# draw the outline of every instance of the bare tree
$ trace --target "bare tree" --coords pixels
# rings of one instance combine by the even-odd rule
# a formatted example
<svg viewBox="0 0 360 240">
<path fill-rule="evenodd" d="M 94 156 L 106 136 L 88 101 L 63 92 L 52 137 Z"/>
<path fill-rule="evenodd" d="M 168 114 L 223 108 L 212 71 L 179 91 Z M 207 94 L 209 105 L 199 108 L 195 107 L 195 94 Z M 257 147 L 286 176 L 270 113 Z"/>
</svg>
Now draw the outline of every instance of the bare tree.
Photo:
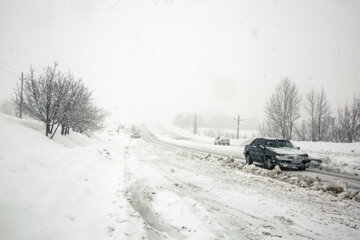
<svg viewBox="0 0 360 240">
<path fill-rule="evenodd" d="M 306 96 L 305 109 L 307 112 L 310 118 L 308 123 L 310 131 L 311 139 L 312 141 L 316 141 L 316 100 L 316 94 L 314 89 L 312 89 Z"/>
<path fill-rule="evenodd" d="M 71 125 L 74 130 L 81 133 L 85 133 L 88 135 L 95 131 L 103 128 L 103 122 L 106 115 L 106 113 L 102 110 L 96 107 L 89 102 L 87 106 L 84 107 L 80 118 L 77 119 L 77 121 L 73 121 Z"/>
<path fill-rule="evenodd" d="M 300 108 L 301 98 L 298 90 L 295 84 L 287 78 L 284 78 L 279 84 L 270 98 L 266 105 L 265 110 L 265 125 L 275 136 L 279 136 L 283 138 L 290 139 L 292 138 L 292 134 L 295 122 L 299 119 L 300 115 Z"/>
<path fill-rule="evenodd" d="M 43 73 L 36 79 L 34 75 L 34 71 L 30 68 L 29 74 L 25 77 L 24 82 L 23 102 L 22 103 L 24 113 L 33 118 L 45 123 L 46 128 L 45 133 L 48 137 L 53 131 L 54 126 L 56 125 L 59 111 L 62 102 L 65 98 L 67 94 L 66 82 L 63 75 L 57 70 L 57 65 L 56 63 L 51 67 L 45 68 Z M 15 104 L 20 108 L 21 95 L 19 86 L 15 91 Z"/>
<path fill-rule="evenodd" d="M 358 97 L 354 97 L 352 102 L 349 106 L 348 102 L 343 108 L 339 108 L 336 118 L 332 118 L 330 121 L 330 135 L 333 141 L 340 142 L 353 142 L 360 141 L 360 96 L 356 96 Z"/>
<path fill-rule="evenodd" d="M 24 113 L 31 117 L 40 121 L 44 122 L 46 127 L 45 134 L 53 138 L 59 126 L 61 126 L 63 135 L 69 134 L 70 128 L 80 128 L 82 132 L 86 130 L 92 131 L 100 129 L 105 115 L 93 103 L 91 99 L 91 93 L 81 80 L 76 81 L 71 73 L 65 75 L 57 70 L 57 63 L 54 66 L 45 68 L 43 73 L 35 79 L 34 72 L 31 68 L 29 73 L 24 80 L 24 86 L 23 109 Z M 15 92 L 15 103 L 20 108 L 20 88 L 18 87 Z"/>
<path fill-rule="evenodd" d="M 330 120 L 329 135 L 329 139 L 333 142 L 344 142 L 341 140 L 340 131 L 340 127 L 339 118 L 340 108 L 336 117 L 332 117 Z"/>
<path fill-rule="evenodd" d="M 305 109 L 309 117 L 308 124 L 308 128 L 310 129 L 311 141 L 321 141 L 328 140 L 329 131 L 331 115 L 330 114 L 330 107 L 324 89 L 321 90 L 321 92 L 317 92 L 313 89 L 306 95 L 306 100 Z"/>
<path fill-rule="evenodd" d="M 330 113 L 330 109 L 329 104 L 323 88 L 320 93 L 317 95 L 316 104 L 316 115 L 317 123 L 316 121 L 317 133 L 318 141 L 322 141 L 325 140 L 326 135 L 327 136 L 330 124 L 330 117 L 331 119 Z"/>
<path fill-rule="evenodd" d="M 67 97 L 63 104 L 59 115 L 58 124 L 61 125 L 61 135 L 68 135 L 71 127 L 77 122 L 81 122 L 83 119 L 83 112 L 86 111 L 86 107 L 91 100 L 91 93 L 80 80 L 75 81 L 71 73 L 69 73 L 67 78 L 69 89 Z"/>
<path fill-rule="evenodd" d="M 336 129 L 336 135 L 339 141 L 344 142 L 352 142 L 359 141 L 360 139 L 360 96 L 352 98 L 354 99 L 351 105 L 346 104 L 344 108 L 339 110 L 338 113 L 338 125 Z"/>
</svg>

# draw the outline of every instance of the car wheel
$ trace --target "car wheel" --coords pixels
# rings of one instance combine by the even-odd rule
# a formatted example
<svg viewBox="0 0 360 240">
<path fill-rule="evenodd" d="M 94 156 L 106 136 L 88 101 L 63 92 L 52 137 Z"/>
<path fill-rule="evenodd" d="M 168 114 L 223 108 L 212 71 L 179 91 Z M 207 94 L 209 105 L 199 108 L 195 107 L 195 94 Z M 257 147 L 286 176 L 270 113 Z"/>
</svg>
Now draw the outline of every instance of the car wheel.
<svg viewBox="0 0 360 240">
<path fill-rule="evenodd" d="M 251 165 L 253 162 L 249 154 L 247 154 L 245 155 L 246 163 L 246 164 Z"/>
<path fill-rule="evenodd" d="M 271 158 L 267 157 L 265 160 L 265 167 L 270 170 L 274 168 L 274 167 L 271 161 Z"/>
<path fill-rule="evenodd" d="M 304 163 L 302 166 L 297 169 L 301 170 L 305 170 L 306 168 Z"/>
</svg>

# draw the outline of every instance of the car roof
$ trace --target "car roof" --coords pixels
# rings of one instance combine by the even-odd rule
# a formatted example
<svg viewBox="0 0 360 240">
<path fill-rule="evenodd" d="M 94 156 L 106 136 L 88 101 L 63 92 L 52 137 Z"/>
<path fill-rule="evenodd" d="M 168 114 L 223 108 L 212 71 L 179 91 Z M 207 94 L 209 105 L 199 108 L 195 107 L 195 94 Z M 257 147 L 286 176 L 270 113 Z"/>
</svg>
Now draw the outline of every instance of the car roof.
<svg viewBox="0 0 360 240">
<path fill-rule="evenodd" d="M 286 140 L 286 141 L 289 139 L 279 138 L 263 138 L 261 139 L 270 140 Z"/>
<path fill-rule="evenodd" d="M 260 138 L 256 138 L 253 140 L 258 140 L 256 139 L 262 140 L 260 139 L 269 140 L 284 140 L 288 141 L 288 139 L 280 138 L 276 138 L 266 137 L 262 137 Z"/>
</svg>

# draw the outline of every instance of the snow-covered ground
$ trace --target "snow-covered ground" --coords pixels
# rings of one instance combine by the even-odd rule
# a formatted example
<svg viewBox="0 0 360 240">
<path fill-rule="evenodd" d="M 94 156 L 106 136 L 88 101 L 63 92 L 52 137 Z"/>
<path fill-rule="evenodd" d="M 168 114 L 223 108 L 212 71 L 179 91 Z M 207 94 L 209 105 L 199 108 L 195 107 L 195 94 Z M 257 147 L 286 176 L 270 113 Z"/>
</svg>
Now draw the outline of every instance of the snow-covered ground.
<svg viewBox="0 0 360 240">
<path fill-rule="evenodd" d="M 311 142 L 293 141 L 294 145 L 301 147 L 301 149 L 309 154 L 311 158 L 319 159 L 323 162 L 320 164 L 312 163 L 312 167 L 333 172 L 346 174 L 360 176 L 360 143 L 342 143 L 320 142 Z M 252 141 L 252 138 L 244 139 L 230 139 L 230 146 L 215 146 L 213 142 L 214 138 L 203 136 L 195 135 L 183 129 L 177 127 L 167 126 L 153 126 L 155 125 L 149 127 L 152 133 L 158 138 L 164 141 L 181 146 L 222 154 L 229 155 L 239 158 L 244 158 L 243 154 L 244 146 Z"/>
<path fill-rule="evenodd" d="M 108 139 L 90 139 L 83 135 L 71 132 L 70 136 L 64 137 L 58 134 L 53 141 L 44 136 L 42 125 L 35 121 L 19 120 L 0 113 L 0 238 L 5 240 L 34 239 L 106 239 L 112 230 L 113 220 L 108 216 L 119 209 L 117 205 L 112 202 L 119 198 L 115 195 L 119 185 L 120 160 L 109 156 L 106 150 Z M 128 222 L 132 219 L 126 211 L 123 216 Z M 129 203 L 121 197 L 124 206 Z"/>
<path fill-rule="evenodd" d="M 0 114 L 0 239 L 188 239 L 357 239 L 360 233 L 360 203 L 311 188 L 302 188 L 296 185 L 254 173 L 259 170 L 255 168 L 244 170 L 224 166 L 218 159 L 194 154 L 146 142 L 142 139 L 131 139 L 126 132 L 117 133 L 112 127 L 95 138 L 90 139 L 80 134 L 73 133 L 65 137 L 59 136 L 53 141 L 45 137 L 40 124 L 26 120 L 20 120 Z"/>
<path fill-rule="evenodd" d="M 270 239 L 278 238 L 291 239 L 357 239 L 359 232 L 359 203 L 352 201 L 342 200 L 327 193 L 302 188 L 265 177 L 255 175 L 235 169 L 224 167 L 217 159 L 201 157 L 181 151 L 154 145 L 150 145 L 142 140 L 134 140 L 127 150 L 124 160 L 128 185 L 125 193 L 134 208 L 140 215 L 147 225 L 147 235 L 154 239 L 172 238 L 179 239 Z"/>
<path fill-rule="evenodd" d="M 342 143 L 320 142 L 313 142 L 297 141 L 293 141 L 294 145 L 301 147 L 301 149 L 309 153 L 311 157 L 322 160 L 322 164 L 318 165 L 317 167 L 324 170 L 340 173 L 350 174 L 351 175 L 360 176 L 360 142 L 354 143 Z"/>
<path fill-rule="evenodd" d="M 232 169 L 223 168 L 216 160 L 201 160 L 196 157 L 187 155 L 180 156 L 174 156 L 173 152 L 161 151 L 161 155 L 151 148 L 142 153 L 134 150 L 133 154 L 147 155 L 143 160 L 157 174 L 162 184 L 157 187 L 157 191 L 152 191 L 152 195 L 158 196 L 171 195 L 175 199 L 165 203 L 175 208 L 172 212 L 180 205 L 184 215 L 191 214 L 195 216 L 187 217 L 188 221 L 184 222 L 182 217 L 175 218 L 163 212 L 158 212 L 156 206 L 164 201 L 159 201 L 157 196 L 152 203 L 153 208 L 147 210 L 156 214 L 161 222 L 171 223 L 179 229 L 188 229 L 192 239 L 204 239 L 205 233 L 209 234 L 209 239 L 272 239 L 276 238 L 295 239 L 334 239 L 341 238 L 346 239 L 357 238 L 359 231 L 352 221 L 359 222 L 359 218 L 353 214 L 354 219 L 349 219 L 343 222 L 344 215 L 356 213 L 350 211 L 360 211 L 355 203 L 351 208 L 352 202 L 345 203 L 334 202 L 333 196 L 303 189 L 266 178 L 256 176 Z M 178 222 L 183 221 L 180 226 L 170 222 L 176 220 Z M 197 219 L 196 228 L 194 228 L 193 218 Z M 201 238 L 195 235 L 203 231 Z M 178 235 L 171 235 L 178 240 Z M 162 221 L 169 216 L 170 220 Z M 343 223 L 345 228 L 341 229 Z M 137 171 L 140 175 L 142 171 Z M 148 184 L 146 180 L 144 184 Z"/>
</svg>

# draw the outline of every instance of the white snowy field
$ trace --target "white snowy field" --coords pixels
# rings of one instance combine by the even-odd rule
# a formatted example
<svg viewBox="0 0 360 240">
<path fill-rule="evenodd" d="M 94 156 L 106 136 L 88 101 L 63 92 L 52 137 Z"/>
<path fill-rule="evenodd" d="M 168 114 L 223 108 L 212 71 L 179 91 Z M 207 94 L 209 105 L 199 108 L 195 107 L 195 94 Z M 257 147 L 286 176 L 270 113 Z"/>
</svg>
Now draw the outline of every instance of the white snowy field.
<svg viewBox="0 0 360 240">
<path fill-rule="evenodd" d="M 204 136 L 215 137 L 220 136 L 224 136 L 229 138 L 236 139 L 237 134 L 237 130 L 235 129 L 213 128 L 209 128 L 201 127 L 197 130 L 199 131 L 199 135 Z M 259 131 L 255 130 L 249 130 L 239 129 L 239 138 L 242 139 L 247 139 L 254 138 L 258 136 L 259 136 Z"/>
<path fill-rule="evenodd" d="M 73 132 L 67 137 L 58 136 L 54 141 L 45 137 L 39 124 L 29 120 L 20 120 L 0 114 L 0 239 L 154 239 L 328 239 L 358 239 L 360 232 L 360 206 L 359 202 L 334 196 L 328 193 L 308 188 L 303 188 L 271 178 L 252 174 L 238 169 L 224 166 L 215 158 L 206 158 L 170 148 L 166 148 L 147 142 L 142 139 L 131 139 L 127 133 L 113 131 L 111 126 L 94 140 Z"/>
<path fill-rule="evenodd" d="M 351 175 L 360 176 L 360 142 L 356 143 L 341 143 L 319 142 L 292 141 L 295 146 L 299 146 L 301 150 L 309 154 L 311 158 L 319 159 L 323 162 L 320 164 L 314 164 L 313 167 L 319 168 L 324 170 Z M 192 134 L 186 130 L 171 126 L 153 126 L 148 127 L 154 135 L 161 140 L 181 146 L 228 155 L 240 158 L 244 158 L 243 153 L 245 145 L 251 142 L 254 138 L 236 139 L 230 139 L 230 146 L 214 146 L 214 138 Z"/>
<path fill-rule="evenodd" d="M 168 142 L 176 145 L 210 152 L 215 153 L 234 156 L 234 157 L 243 158 L 243 146 L 248 143 L 249 139 L 241 139 L 237 140 L 231 139 L 230 142 L 230 146 L 224 146 L 214 145 L 214 138 L 203 136 L 196 135 L 191 133 L 186 130 L 180 128 L 168 126 L 152 125 L 147 127 L 157 138 L 165 142 Z"/>
<path fill-rule="evenodd" d="M 209 137 L 202 134 L 198 135 L 196 135 L 192 133 L 187 130 L 177 127 L 168 125 L 162 126 L 164 125 L 158 126 L 160 125 L 153 125 L 149 127 L 156 132 L 154 133 L 159 133 L 160 130 L 161 135 L 163 135 L 176 140 L 190 140 L 193 142 L 212 144 L 213 146 L 215 137 Z M 239 136 L 240 134 L 240 139 L 231 139 L 231 145 L 234 146 L 243 146 L 249 142 L 252 137 L 257 135 L 257 131 L 241 130 Z M 214 129 L 210 129 L 202 128 L 201 127 L 200 132 L 205 131 L 212 131 L 217 132 L 220 130 Z M 215 136 L 224 136 L 221 134 L 217 135 Z M 226 129 L 225 129 L 224 131 L 231 131 Z M 246 135 L 246 138 L 242 138 L 245 137 Z"/>
</svg>

